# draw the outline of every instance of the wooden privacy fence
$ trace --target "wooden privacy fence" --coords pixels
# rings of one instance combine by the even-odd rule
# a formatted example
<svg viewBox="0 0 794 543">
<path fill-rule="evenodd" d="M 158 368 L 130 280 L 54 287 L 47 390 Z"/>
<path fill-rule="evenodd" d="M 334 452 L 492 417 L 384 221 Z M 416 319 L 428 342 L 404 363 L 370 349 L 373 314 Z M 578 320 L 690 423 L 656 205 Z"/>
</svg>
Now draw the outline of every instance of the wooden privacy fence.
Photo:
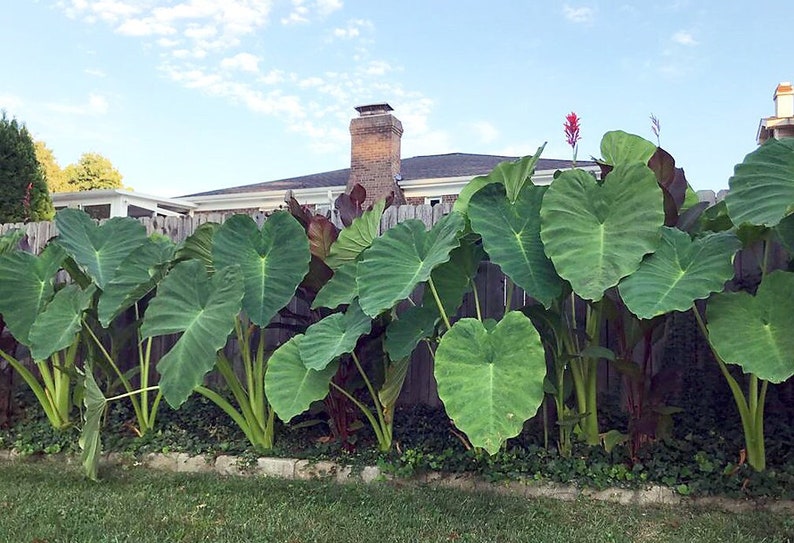
<svg viewBox="0 0 794 543">
<path fill-rule="evenodd" d="M 432 358 L 427 347 L 421 343 L 415 351 L 400 400 L 405 404 L 424 404 L 435 406 L 440 404 L 434 379 Z M 504 310 L 507 293 L 505 276 L 497 266 L 485 261 L 480 267 L 475 283 L 484 318 L 499 318 Z M 222 222 L 235 213 L 219 213 L 188 217 L 155 217 L 138 219 L 145 227 L 149 234 L 157 232 L 170 238 L 176 242 L 182 241 L 195 231 L 200 224 L 208 222 Z M 381 232 L 409 219 L 419 219 L 430 227 L 451 210 L 451 204 L 432 205 L 407 205 L 386 209 L 381 221 Z M 39 252 L 57 232 L 53 222 L 0 225 L 0 235 L 15 227 L 26 230 L 32 252 Z M 757 274 L 760 255 L 750 251 L 742 251 L 736 256 L 735 263 L 738 282 L 752 282 Z M 276 328 L 267 332 L 268 344 L 273 348 L 287 340 L 292 334 L 286 330 Z M 603 363 L 599 377 L 600 389 L 612 389 L 613 381 L 620 378 Z M 308 315 L 309 309 L 304 301 L 295 297 L 286 308 L 294 315 Z M 520 288 L 514 288 L 512 295 L 511 308 L 521 307 L 531 300 Z M 459 312 L 460 316 L 475 316 L 474 297 L 468 293 Z M 778 251 L 773 257 L 773 265 L 779 267 L 785 264 L 786 258 L 784 251 Z M 163 337 L 157 350 L 164 352 L 174 340 Z M 709 190 L 700 194 L 702 200 L 715 201 L 715 194 Z M 294 320 L 278 316 L 275 323 L 294 324 Z M 251 214 L 260 225 L 265 219 L 264 213 Z M 235 349 L 233 342 L 228 348 L 231 355 Z M 336 218 L 331 217 L 337 226 L 341 226 Z"/>
</svg>

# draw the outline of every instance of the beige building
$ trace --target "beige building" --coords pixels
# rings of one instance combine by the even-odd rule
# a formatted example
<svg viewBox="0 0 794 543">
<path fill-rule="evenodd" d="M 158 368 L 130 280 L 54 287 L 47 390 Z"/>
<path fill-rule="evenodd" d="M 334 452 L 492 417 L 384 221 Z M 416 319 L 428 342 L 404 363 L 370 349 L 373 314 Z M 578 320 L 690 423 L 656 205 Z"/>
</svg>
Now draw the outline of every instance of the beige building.
<svg viewBox="0 0 794 543">
<path fill-rule="evenodd" d="M 775 105 L 775 116 L 763 118 L 761 119 L 757 135 L 757 140 L 759 144 L 771 138 L 779 139 L 786 137 L 794 137 L 794 89 L 791 82 L 782 82 L 776 87 L 773 98 Z"/>
</svg>

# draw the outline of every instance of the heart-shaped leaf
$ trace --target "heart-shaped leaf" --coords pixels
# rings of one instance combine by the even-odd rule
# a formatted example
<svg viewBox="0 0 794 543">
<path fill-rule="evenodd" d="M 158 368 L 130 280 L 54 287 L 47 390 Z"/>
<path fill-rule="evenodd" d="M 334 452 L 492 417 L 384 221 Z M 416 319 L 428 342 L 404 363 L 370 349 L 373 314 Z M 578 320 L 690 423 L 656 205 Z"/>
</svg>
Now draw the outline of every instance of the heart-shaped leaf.
<svg viewBox="0 0 794 543">
<path fill-rule="evenodd" d="M 357 281 L 361 307 L 367 315 L 374 317 L 383 311 L 392 307 L 395 303 L 408 297 L 419 283 L 427 281 L 435 267 L 449 260 L 451 251 L 460 244 L 458 235 L 464 226 L 464 217 L 458 213 L 453 212 L 436 223 L 430 231 L 426 231 L 424 223 L 418 220 L 409 220 L 395 226 L 373 241 L 372 245 L 362 256 L 357 269 Z"/>
<path fill-rule="evenodd" d="M 597 301 L 601 299 L 605 290 L 617 284 L 619 280 L 637 270 L 644 255 L 655 250 L 659 242 L 659 230 L 664 222 L 663 195 L 652 171 L 643 164 L 635 163 L 617 165 L 600 185 L 589 173 L 579 170 L 569 170 L 561 173 L 546 192 L 541 208 L 541 236 L 546 254 L 550 257 L 559 275 L 569 281 L 574 291 L 582 298 Z"/>
<path fill-rule="evenodd" d="M 416 346 L 422 339 L 432 336 L 435 332 L 435 325 L 439 318 L 438 311 L 432 306 L 420 306 L 410 307 L 388 325 L 384 342 L 384 350 L 388 353 L 390 360 L 398 360 L 410 356 Z"/>
<path fill-rule="evenodd" d="M 291 300 L 298 286 L 307 272 L 311 255 L 305 231 L 298 221 L 287 212 L 279 211 L 268 217 L 260 231 L 252 218 L 247 215 L 233 215 L 216 232 L 213 241 L 213 259 L 217 270 L 239 265 L 243 277 L 245 292 L 243 299 L 243 309 L 254 324 L 265 327 L 277 312 Z"/>
<path fill-rule="evenodd" d="M 336 313 L 328 316 L 309 327 L 300 343 L 300 356 L 307 368 L 319 371 L 323 370 L 329 363 L 339 356 L 353 351 L 359 338 L 370 331 L 372 323 L 371 319 L 363 313 L 357 302 L 353 302 L 345 313 Z"/>
<path fill-rule="evenodd" d="M 503 185 L 509 202 L 514 202 L 525 185 L 530 179 L 545 147 L 545 143 L 531 156 L 526 156 L 518 160 L 501 162 L 487 175 L 473 178 L 461 191 L 453 206 L 454 211 L 464 214 L 468 214 L 468 208 L 471 197 L 487 185 L 497 183 Z"/>
<path fill-rule="evenodd" d="M 340 305 L 351 303 L 358 295 L 356 279 L 356 272 L 357 264 L 354 260 L 336 269 L 332 277 L 317 294 L 312 304 L 312 309 L 323 307 L 334 309 Z"/>
<path fill-rule="evenodd" d="M 77 284 L 71 284 L 58 291 L 44 310 L 37 317 L 31 328 L 29 337 L 31 353 L 34 360 L 45 360 L 53 354 L 70 346 L 76 341 L 77 335 L 82 328 L 82 316 L 91 303 L 96 287 L 92 285 L 84 291 Z"/>
<path fill-rule="evenodd" d="M 476 193 L 472 198 L 469 205 L 469 217 L 473 229 L 481 235 L 485 249 L 491 258 L 514 282 L 531 296 L 547 307 L 561 294 L 562 282 L 551 261 L 546 255 L 540 235 L 541 225 L 540 211 L 543 198 L 547 187 L 540 187 L 529 184 L 525 185 L 512 203 L 507 197 L 503 186 L 495 184 L 486 187 Z"/>
<path fill-rule="evenodd" d="M 199 225 L 194 232 L 183 241 L 177 249 L 174 258 L 175 261 L 179 261 L 193 259 L 200 261 L 204 264 L 208 274 L 214 273 L 214 264 L 212 258 L 212 248 L 214 235 L 221 226 L 219 223 L 207 222 Z"/>
<path fill-rule="evenodd" d="M 385 208 L 385 200 L 380 200 L 374 204 L 372 209 L 363 213 L 360 217 L 355 218 L 350 225 L 341 231 L 330 249 L 326 264 L 335 270 L 346 264 L 356 261 L 361 252 L 368 248 L 379 233 L 381 217 Z"/>
<path fill-rule="evenodd" d="M 734 276 L 733 257 L 742 244 L 734 234 L 727 232 L 708 235 L 694 241 L 685 233 L 680 230 L 664 227 L 661 242 L 656 252 L 646 257 L 638 269 L 619 284 L 620 294 L 629 310 L 641 319 L 648 319 L 673 311 L 685 311 L 691 308 L 695 300 L 707 298 L 711 293 L 721 291 L 725 282 Z"/>
<path fill-rule="evenodd" d="M 725 199 L 729 215 L 734 224 L 738 226 L 746 222 L 754 225 L 775 226 L 786 216 L 794 212 L 794 138 L 768 140 L 757 149 L 746 156 L 743 162 L 735 167 L 734 175 L 729 179 L 729 191 Z"/>
<path fill-rule="evenodd" d="M 97 308 L 100 323 L 105 327 L 109 326 L 110 322 L 125 310 L 130 307 L 154 289 L 157 284 L 165 275 L 175 251 L 175 244 L 166 238 L 149 238 L 147 242 L 133 251 L 122 263 L 112 280 L 108 283 L 99 300 Z"/>
<path fill-rule="evenodd" d="M 278 348 L 269 359 L 265 379 L 265 390 L 268 401 L 280 419 L 286 423 L 309 408 L 312 402 L 323 399 L 328 393 L 331 380 L 338 369 L 338 365 L 336 361 L 327 365 L 323 370 L 319 371 L 307 368 L 300 356 L 300 344 L 305 336 L 297 335 Z"/>
<path fill-rule="evenodd" d="M 780 242 L 789 253 L 790 255 L 794 255 L 794 213 L 781 220 L 775 228 L 775 231 Z"/>
<path fill-rule="evenodd" d="M 0 256 L 0 312 L 8 329 L 18 342 L 30 346 L 29 333 L 36 318 L 53 296 L 55 276 L 67 254 L 59 245 L 49 244 L 39 256 L 21 251 L 16 251 Z"/>
<path fill-rule="evenodd" d="M 657 147 L 652 143 L 639 136 L 619 130 L 606 132 L 601 141 L 600 147 L 602 156 L 602 161 L 606 164 L 613 166 L 624 164 L 635 163 L 647 164 L 656 151 Z"/>
<path fill-rule="evenodd" d="M 774 383 L 781 383 L 794 375 L 794 301 L 794 273 L 777 271 L 766 276 L 759 285 L 755 297 L 746 292 L 728 292 L 715 295 L 709 302 L 707 310 L 709 341 L 723 361 L 740 366 L 744 372 Z"/>
<path fill-rule="evenodd" d="M 206 273 L 204 265 L 195 259 L 176 264 L 159 285 L 157 294 L 148 306 L 141 329 L 144 338 L 179 333 L 183 333 L 172 348 L 159 361 L 157 369 L 161 376 L 159 384 L 165 398 L 172 407 L 176 408 L 181 405 L 198 385 L 202 384 L 204 376 L 215 364 L 217 351 L 223 347 L 234 327 L 235 319 L 240 310 L 243 296 L 243 280 L 239 267 L 228 267 L 218 271 L 210 278 Z"/>
<path fill-rule="evenodd" d="M 55 222 L 59 235 L 57 243 L 62 246 L 81 268 L 89 275 L 102 291 L 114 276 L 121 263 L 134 250 L 146 242 L 147 237 L 145 227 L 135 219 L 124 217 L 111 218 L 99 227 L 84 211 L 66 208 L 56 213 Z"/>
<path fill-rule="evenodd" d="M 458 428 L 465 432 L 474 447 L 482 447 L 491 454 L 496 453 L 505 440 L 520 433 L 524 422 L 535 414 L 543 399 L 543 384 L 546 371 L 545 354 L 539 335 L 528 318 L 519 312 L 510 312 L 489 332 L 479 320 L 466 318 L 456 322 L 442 338 L 435 355 L 435 375 L 438 385 L 438 391 L 448 414 Z"/>
</svg>

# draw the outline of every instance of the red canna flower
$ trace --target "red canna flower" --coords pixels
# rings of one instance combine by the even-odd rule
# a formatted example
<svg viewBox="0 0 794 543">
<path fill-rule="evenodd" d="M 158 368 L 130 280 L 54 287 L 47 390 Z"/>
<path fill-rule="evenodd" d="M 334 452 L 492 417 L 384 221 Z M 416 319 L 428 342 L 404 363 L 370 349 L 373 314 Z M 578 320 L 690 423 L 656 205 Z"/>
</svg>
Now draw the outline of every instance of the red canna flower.
<svg viewBox="0 0 794 543">
<path fill-rule="evenodd" d="M 578 142 L 581 138 L 580 133 L 580 119 L 574 111 L 565 116 L 564 129 L 567 143 L 572 147 L 573 153 L 573 166 L 575 167 L 578 148 Z"/>
</svg>

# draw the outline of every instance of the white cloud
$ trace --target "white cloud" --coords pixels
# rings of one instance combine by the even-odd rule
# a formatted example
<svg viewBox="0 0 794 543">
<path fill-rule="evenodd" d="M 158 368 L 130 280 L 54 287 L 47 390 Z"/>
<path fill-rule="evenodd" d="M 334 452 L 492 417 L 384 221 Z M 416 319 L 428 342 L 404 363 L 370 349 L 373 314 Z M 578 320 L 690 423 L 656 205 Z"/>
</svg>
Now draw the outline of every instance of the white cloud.
<svg viewBox="0 0 794 543">
<path fill-rule="evenodd" d="M 312 2 L 308 2 L 305 0 L 292 0 L 292 9 L 290 13 L 281 19 L 281 23 L 285 25 L 308 23 L 315 18 L 324 18 L 336 11 L 342 8 L 343 4 L 341 0 L 316 0 Z"/>
<path fill-rule="evenodd" d="M 82 104 L 48 103 L 44 106 L 51 111 L 59 113 L 84 116 L 82 115 L 94 116 L 103 115 L 107 113 L 109 109 L 109 104 L 106 98 L 100 94 L 90 93 L 86 103 Z"/>
<path fill-rule="evenodd" d="M 380 60 L 376 60 L 370 62 L 365 69 L 365 74 L 372 76 L 379 76 L 384 75 L 392 70 L 391 66 L 388 62 Z"/>
<path fill-rule="evenodd" d="M 86 68 L 84 71 L 85 74 L 95 77 L 100 78 L 105 78 L 106 74 L 103 70 L 95 68 Z"/>
<path fill-rule="evenodd" d="M 490 143 L 496 140 L 499 135 L 498 129 L 491 123 L 487 121 L 476 121 L 478 122 L 471 123 L 470 126 L 482 143 Z"/>
<path fill-rule="evenodd" d="M 260 61 L 259 57 L 250 53 L 240 53 L 231 57 L 225 58 L 221 61 L 221 67 L 230 70 L 237 70 L 245 72 L 257 73 L 259 69 L 258 65 Z"/>
<path fill-rule="evenodd" d="M 678 31 L 671 38 L 673 42 L 679 45 L 686 46 L 695 46 L 699 43 L 690 32 L 684 31 Z"/>
<path fill-rule="evenodd" d="M 174 35 L 178 30 L 166 23 L 149 18 L 144 19 L 127 19 L 116 28 L 116 32 L 125 36 L 138 37 L 142 37 L 158 35 Z"/>
<path fill-rule="evenodd" d="M 595 10 L 592 8 L 583 6 L 581 7 L 573 7 L 567 4 L 563 8 L 563 14 L 565 18 L 571 22 L 580 24 L 593 22 L 595 17 Z"/>
</svg>

